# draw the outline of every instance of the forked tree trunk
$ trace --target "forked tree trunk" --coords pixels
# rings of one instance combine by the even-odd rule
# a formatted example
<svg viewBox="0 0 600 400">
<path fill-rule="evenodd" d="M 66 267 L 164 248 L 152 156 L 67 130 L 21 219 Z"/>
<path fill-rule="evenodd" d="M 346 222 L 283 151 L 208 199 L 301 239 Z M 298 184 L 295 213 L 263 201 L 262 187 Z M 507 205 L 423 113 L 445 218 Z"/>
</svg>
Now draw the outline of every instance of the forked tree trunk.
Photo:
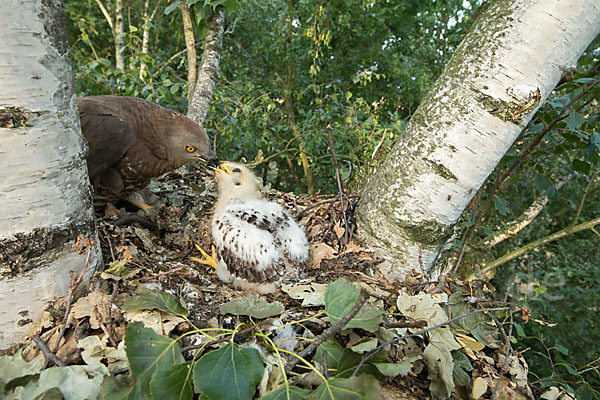
<svg viewBox="0 0 600 400">
<path fill-rule="evenodd" d="M 89 181 L 87 176 L 84 141 L 80 131 L 62 1 L 21 0 L 17 2 L 0 1 L 0 83 L 0 199 L 2 206 L 0 215 L 0 348 L 4 348 L 17 341 L 27 330 L 30 323 L 40 316 L 47 300 L 56 295 L 65 295 L 70 281 L 69 271 L 81 272 L 87 255 L 78 254 L 75 248 L 78 236 L 94 240 L 86 276 L 90 276 L 101 261 L 100 252 L 96 236 Z"/>
<path fill-rule="evenodd" d="M 496 0 L 486 4 L 444 71 L 418 109 L 385 160 L 368 180 L 363 190 L 357 211 L 359 229 L 363 237 L 377 248 L 390 262 L 384 263 L 383 272 L 392 278 L 403 276 L 412 268 L 431 270 L 453 232 L 454 225 L 471 199 L 563 75 L 572 69 L 580 55 L 600 31 L 600 2 L 593 0 Z"/>
</svg>

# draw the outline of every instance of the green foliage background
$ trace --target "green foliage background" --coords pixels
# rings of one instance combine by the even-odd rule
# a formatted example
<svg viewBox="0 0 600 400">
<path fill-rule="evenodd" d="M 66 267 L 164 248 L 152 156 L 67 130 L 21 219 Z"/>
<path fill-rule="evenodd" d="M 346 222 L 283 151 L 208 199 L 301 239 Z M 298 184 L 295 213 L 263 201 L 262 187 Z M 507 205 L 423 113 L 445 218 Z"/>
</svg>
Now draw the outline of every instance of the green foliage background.
<svg viewBox="0 0 600 400">
<path fill-rule="evenodd" d="M 299 156 L 299 143 L 306 151 L 317 189 L 329 194 L 338 191 L 326 130 L 330 126 L 345 182 L 351 185 L 382 158 L 433 83 L 472 22 L 478 2 L 458 0 L 419 1 L 308 0 L 270 1 L 254 0 L 222 1 L 187 0 L 194 16 L 200 57 L 205 22 L 215 5 L 225 4 L 227 11 L 219 80 L 205 127 L 214 140 L 221 159 L 256 161 L 256 169 L 266 182 L 283 191 L 306 192 L 307 182 Z M 465 237 L 472 242 L 489 234 L 520 215 L 543 191 L 551 200 L 540 216 L 515 238 L 487 252 L 492 259 L 572 224 L 598 218 L 600 195 L 597 181 L 587 185 L 599 169 L 600 137 L 598 126 L 600 51 L 597 39 L 581 58 L 575 78 L 561 85 L 537 114 L 476 197 L 482 202 L 489 198 L 489 206 L 475 224 L 466 222 L 454 250 L 458 252 Z M 520 345 L 532 347 L 525 354 L 536 377 L 578 389 L 581 398 L 598 398 L 600 341 L 598 312 L 600 277 L 600 248 L 596 234 L 586 231 L 552 243 L 499 268 L 494 283 L 500 290 L 499 296 L 530 306 L 534 317 L 559 324 L 553 328 L 531 322 L 520 326 Z M 126 3 L 125 72 L 114 67 L 114 44 L 111 31 L 95 0 L 65 0 L 78 95 L 115 94 L 141 97 L 184 113 L 187 108 L 187 65 L 181 18 L 177 6 L 179 1 L 149 0 L 150 11 L 158 7 L 152 23 L 143 25 L 144 0 L 131 0 Z M 524 161 L 518 161 L 525 150 L 557 117 L 568 103 L 584 92 L 564 113 L 565 118 L 553 126 Z M 141 54 L 142 29 L 149 28 L 149 53 Z M 302 138 L 300 144 L 295 138 L 286 99 L 292 104 L 295 127 Z M 559 177 L 573 176 L 559 192 L 554 186 Z M 493 190 L 501 175 L 517 162 L 518 166 Z M 464 221 L 470 221 L 474 208 L 466 211 Z M 115 1 L 104 0 L 106 8 L 111 11 Z M 580 204 L 586 187 L 588 191 L 582 208 Z M 573 219 L 581 207 L 578 221 Z M 465 236 L 471 225 L 473 234 Z"/>
</svg>

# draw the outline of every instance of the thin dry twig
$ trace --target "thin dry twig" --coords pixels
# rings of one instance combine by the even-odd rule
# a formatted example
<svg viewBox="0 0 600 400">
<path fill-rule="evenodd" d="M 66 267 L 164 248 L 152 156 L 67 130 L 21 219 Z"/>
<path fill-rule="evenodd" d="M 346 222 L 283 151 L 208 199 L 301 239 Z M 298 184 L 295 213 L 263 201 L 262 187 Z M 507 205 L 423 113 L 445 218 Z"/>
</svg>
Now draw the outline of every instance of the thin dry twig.
<svg viewBox="0 0 600 400">
<path fill-rule="evenodd" d="M 510 327 L 508 335 L 505 332 L 502 324 L 497 318 L 494 314 L 490 314 L 505 341 L 506 345 L 506 349 L 504 363 L 501 371 L 502 377 L 507 370 L 508 361 L 511 351 L 512 351 L 511 340 L 513 325 L 513 320 L 512 313 L 509 313 L 510 317 Z M 496 399 L 496 395 L 500 384 L 503 379 L 498 379 L 498 380 L 493 390 L 492 389 L 491 399 Z"/>
<path fill-rule="evenodd" d="M 32 337 L 32 339 L 37 346 L 42 352 L 46 358 L 47 362 L 52 361 L 56 366 L 61 367 L 66 367 L 65 363 L 61 360 L 51 351 L 50 350 L 43 341 L 38 335 L 36 335 Z"/>
<path fill-rule="evenodd" d="M 285 371 L 289 374 L 298 363 L 301 358 L 305 358 L 314 352 L 318 346 L 337 333 L 358 313 L 370 295 L 363 289 L 360 293 L 359 297 L 350 311 L 346 314 L 335 324 L 324 331 L 317 337 L 313 340 L 314 341 L 301 352 L 287 365 Z"/>
<path fill-rule="evenodd" d="M 330 124 L 327 125 L 327 130 L 330 148 L 336 173 L 336 177 L 339 191 L 340 195 L 341 211 L 342 217 L 344 224 L 345 229 L 344 236 L 344 245 L 347 245 L 349 242 L 349 229 L 348 222 L 346 216 L 346 210 L 344 205 L 344 201 L 345 193 L 343 188 L 343 184 L 341 178 L 340 170 L 335 151 L 332 135 L 332 128 Z"/>
<path fill-rule="evenodd" d="M 183 348 L 181 352 L 186 352 L 192 350 L 202 348 L 207 348 L 220 343 L 228 341 L 231 341 L 231 335 L 224 336 L 225 337 L 211 341 L 205 344 L 191 345 Z M 234 339 L 244 335 L 256 329 L 258 325 L 254 325 L 239 332 L 234 335 Z"/>
</svg>

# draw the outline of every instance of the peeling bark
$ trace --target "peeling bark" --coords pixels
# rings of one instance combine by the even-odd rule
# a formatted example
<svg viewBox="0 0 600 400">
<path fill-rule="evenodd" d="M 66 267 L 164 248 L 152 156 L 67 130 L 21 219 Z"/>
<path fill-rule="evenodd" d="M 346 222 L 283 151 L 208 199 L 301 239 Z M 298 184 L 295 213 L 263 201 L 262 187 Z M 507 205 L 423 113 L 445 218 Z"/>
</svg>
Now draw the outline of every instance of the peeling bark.
<svg viewBox="0 0 600 400">
<path fill-rule="evenodd" d="M 66 294 L 70 279 L 69 271 L 80 272 L 85 262 L 85 255 L 80 255 L 74 248 L 79 235 L 95 240 L 86 277 L 89 278 L 101 261 L 100 251 L 97 242 L 90 187 L 85 163 L 86 147 L 80 131 L 66 32 L 64 10 L 60 1 L 40 0 L 24 0 L 16 3 L 0 2 L 0 34 L 5 40 L 0 41 L 0 160 L 0 197 L 3 207 L 0 217 L 0 296 L 3 306 L 0 310 L 0 348 L 4 348 L 17 341 L 27 330 L 27 325 L 39 317 L 47 300 L 54 296 Z"/>
<path fill-rule="evenodd" d="M 210 105 L 218 77 L 219 65 L 221 53 L 224 25 L 225 11 L 224 6 L 220 5 L 215 8 L 213 13 L 207 22 L 205 42 L 201 64 L 198 70 L 198 74 L 188 110 L 187 116 L 200 124 L 204 124 Z"/>
<path fill-rule="evenodd" d="M 572 69 L 580 55 L 600 31 L 600 4 L 595 0 L 574 0 L 567 5 L 559 0 L 495 0 L 484 8 L 442 74 L 415 113 L 385 160 L 368 180 L 362 191 L 357 211 L 360 234 L 370 243 L 379 248 L 381 255 L 389 259 L 382 271 L 392 279 L 403 276 L 413 268 L 420 270 L 419 253 L 425 270 L 431 270 L 453 232 L 454 225 L 471 199 L 525 126 L 565 73 Z"/>
</svg>

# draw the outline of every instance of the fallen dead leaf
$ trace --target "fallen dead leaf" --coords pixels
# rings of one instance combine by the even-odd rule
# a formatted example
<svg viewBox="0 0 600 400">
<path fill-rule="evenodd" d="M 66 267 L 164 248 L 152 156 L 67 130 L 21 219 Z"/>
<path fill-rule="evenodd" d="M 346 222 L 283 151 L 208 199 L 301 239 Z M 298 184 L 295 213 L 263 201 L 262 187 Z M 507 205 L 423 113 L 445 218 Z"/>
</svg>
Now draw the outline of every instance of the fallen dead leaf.
<svg viewBox="0 0 600 400">
<path fill-rule="evenodd" d="M 311 259 L 310 257 L 309 269 L 315 269 L 319 267 L 322 260 L 325 259 L 333 259 L 337 257 L 335 249 L 325 243 L 321 242 L 317 243 L 311 245 L 310 251 Z"/>
</svg>

